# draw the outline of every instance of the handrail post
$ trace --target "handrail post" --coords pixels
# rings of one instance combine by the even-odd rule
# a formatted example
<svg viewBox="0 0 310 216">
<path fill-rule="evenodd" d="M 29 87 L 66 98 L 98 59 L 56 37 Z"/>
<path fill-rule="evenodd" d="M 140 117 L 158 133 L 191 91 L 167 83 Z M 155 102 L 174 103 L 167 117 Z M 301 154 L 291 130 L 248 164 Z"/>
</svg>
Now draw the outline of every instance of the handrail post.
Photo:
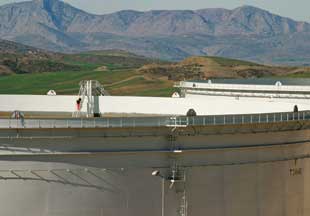
<svg viewBox="0 0 310 216">
<path fill-rule="evenodd" d="M 226 124 L 226 116 L 224 114 L 223 123 L 225 126 Z"/>
<path fill-rule="evenodd" d="M 215 126 L 216 124 L 216 118 L 217 117 L 213 116 L 213 122 Z"/>
<path fill-rule="evenodd" d="M 289 121 L 289 113 L 287 113 L 287 121 Z"/>
<path fill-rule="evenodd" d="M 303 120 L 305 120 L 305 112 L 303 112 Z"/>
</svg>

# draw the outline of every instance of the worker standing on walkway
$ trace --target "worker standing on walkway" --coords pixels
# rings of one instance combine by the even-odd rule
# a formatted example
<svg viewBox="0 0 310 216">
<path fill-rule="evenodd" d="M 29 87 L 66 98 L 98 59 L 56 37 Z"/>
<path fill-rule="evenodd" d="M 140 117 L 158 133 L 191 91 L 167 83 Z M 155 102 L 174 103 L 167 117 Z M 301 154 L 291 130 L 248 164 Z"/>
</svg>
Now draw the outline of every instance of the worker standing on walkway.
<svg viewBox="0 0 310 216">
<path fill-rule="evenodd" d="M 81 103 L 82 99 L 80 98 L 76 101 L 77 111 L 80 111 L 81 109 Z"/>
</svg>

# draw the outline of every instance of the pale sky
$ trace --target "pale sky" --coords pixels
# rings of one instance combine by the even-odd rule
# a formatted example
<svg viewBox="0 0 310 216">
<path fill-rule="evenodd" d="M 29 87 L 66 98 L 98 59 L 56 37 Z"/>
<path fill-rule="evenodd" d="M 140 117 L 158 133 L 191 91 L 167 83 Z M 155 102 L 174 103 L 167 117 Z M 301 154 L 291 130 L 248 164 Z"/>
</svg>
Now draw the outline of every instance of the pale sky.
<svg viewBox="0 0 310 216">
<path fill-rule="evenodd" d="M 72 5 L 88 12 L 99 14 L 104 14 L 113 12 L 121 10 L 126 10 L 130 9 L 143 11 L 148 10 L 166 9 L 170 10 L 179 9 L 192 9 L 215 8 L 225 8 L 230 9 L 238 7 L 244 5 L 250 5 L 262 8 L 268 10 L 273 13 L 292 18 L 296 20 L 302 21 L 306 21 L 310 22 L 310 0 L 65 0 L 65 2 L 72 4 Z M 0 0 L 0 5 L 15 2 L 22 1 L 24 0 Z"/>
</svg>

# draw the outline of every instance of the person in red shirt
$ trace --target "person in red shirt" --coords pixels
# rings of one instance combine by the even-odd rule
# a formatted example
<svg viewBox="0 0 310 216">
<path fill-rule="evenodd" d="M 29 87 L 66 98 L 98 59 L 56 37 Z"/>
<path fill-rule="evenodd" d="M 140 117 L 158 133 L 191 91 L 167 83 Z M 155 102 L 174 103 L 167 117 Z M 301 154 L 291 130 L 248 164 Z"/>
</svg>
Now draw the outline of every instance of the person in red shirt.
<svg viewBox="0 0 310 216">
<path fill-rule="evenodd" d="M 77 110 L 80 111 L 81 107 L 81 103 L 82 99 L 80 97 L 76 102 Z"/>
</svg>

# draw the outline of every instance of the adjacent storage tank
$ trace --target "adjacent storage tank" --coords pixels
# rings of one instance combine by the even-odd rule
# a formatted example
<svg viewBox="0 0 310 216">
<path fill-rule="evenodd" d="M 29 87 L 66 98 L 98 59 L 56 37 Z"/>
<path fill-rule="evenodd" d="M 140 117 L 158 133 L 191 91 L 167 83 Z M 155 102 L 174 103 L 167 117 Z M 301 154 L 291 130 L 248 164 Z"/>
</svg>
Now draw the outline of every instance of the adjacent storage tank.
<svg viewBox="0 0 310 216">
<path fill-rule="evenodd" d="M 1 214 L 9 216 L 14 215 L 34 216 L 135 215 L 196 215 L 216 215 L 220 216 L 233 215 L 270 215 L 274 216 L 291 215 L 305 216 L 309 214 L 308 202 L 310 193 L 307 182 L 309 181 L 309 111 L 297 113 L 285 113 L 233 116 L 161 117 L 140 118 L 76 119 L 63 119 L 58 121 L 49 119 L 26 119 L 22 126 L 18 120 L 0 120 L 0 130 L 1 160 L 0 164 Z M 155 171 L 159 172 L 157 176 L 151 175 Z"/>
</svg>

